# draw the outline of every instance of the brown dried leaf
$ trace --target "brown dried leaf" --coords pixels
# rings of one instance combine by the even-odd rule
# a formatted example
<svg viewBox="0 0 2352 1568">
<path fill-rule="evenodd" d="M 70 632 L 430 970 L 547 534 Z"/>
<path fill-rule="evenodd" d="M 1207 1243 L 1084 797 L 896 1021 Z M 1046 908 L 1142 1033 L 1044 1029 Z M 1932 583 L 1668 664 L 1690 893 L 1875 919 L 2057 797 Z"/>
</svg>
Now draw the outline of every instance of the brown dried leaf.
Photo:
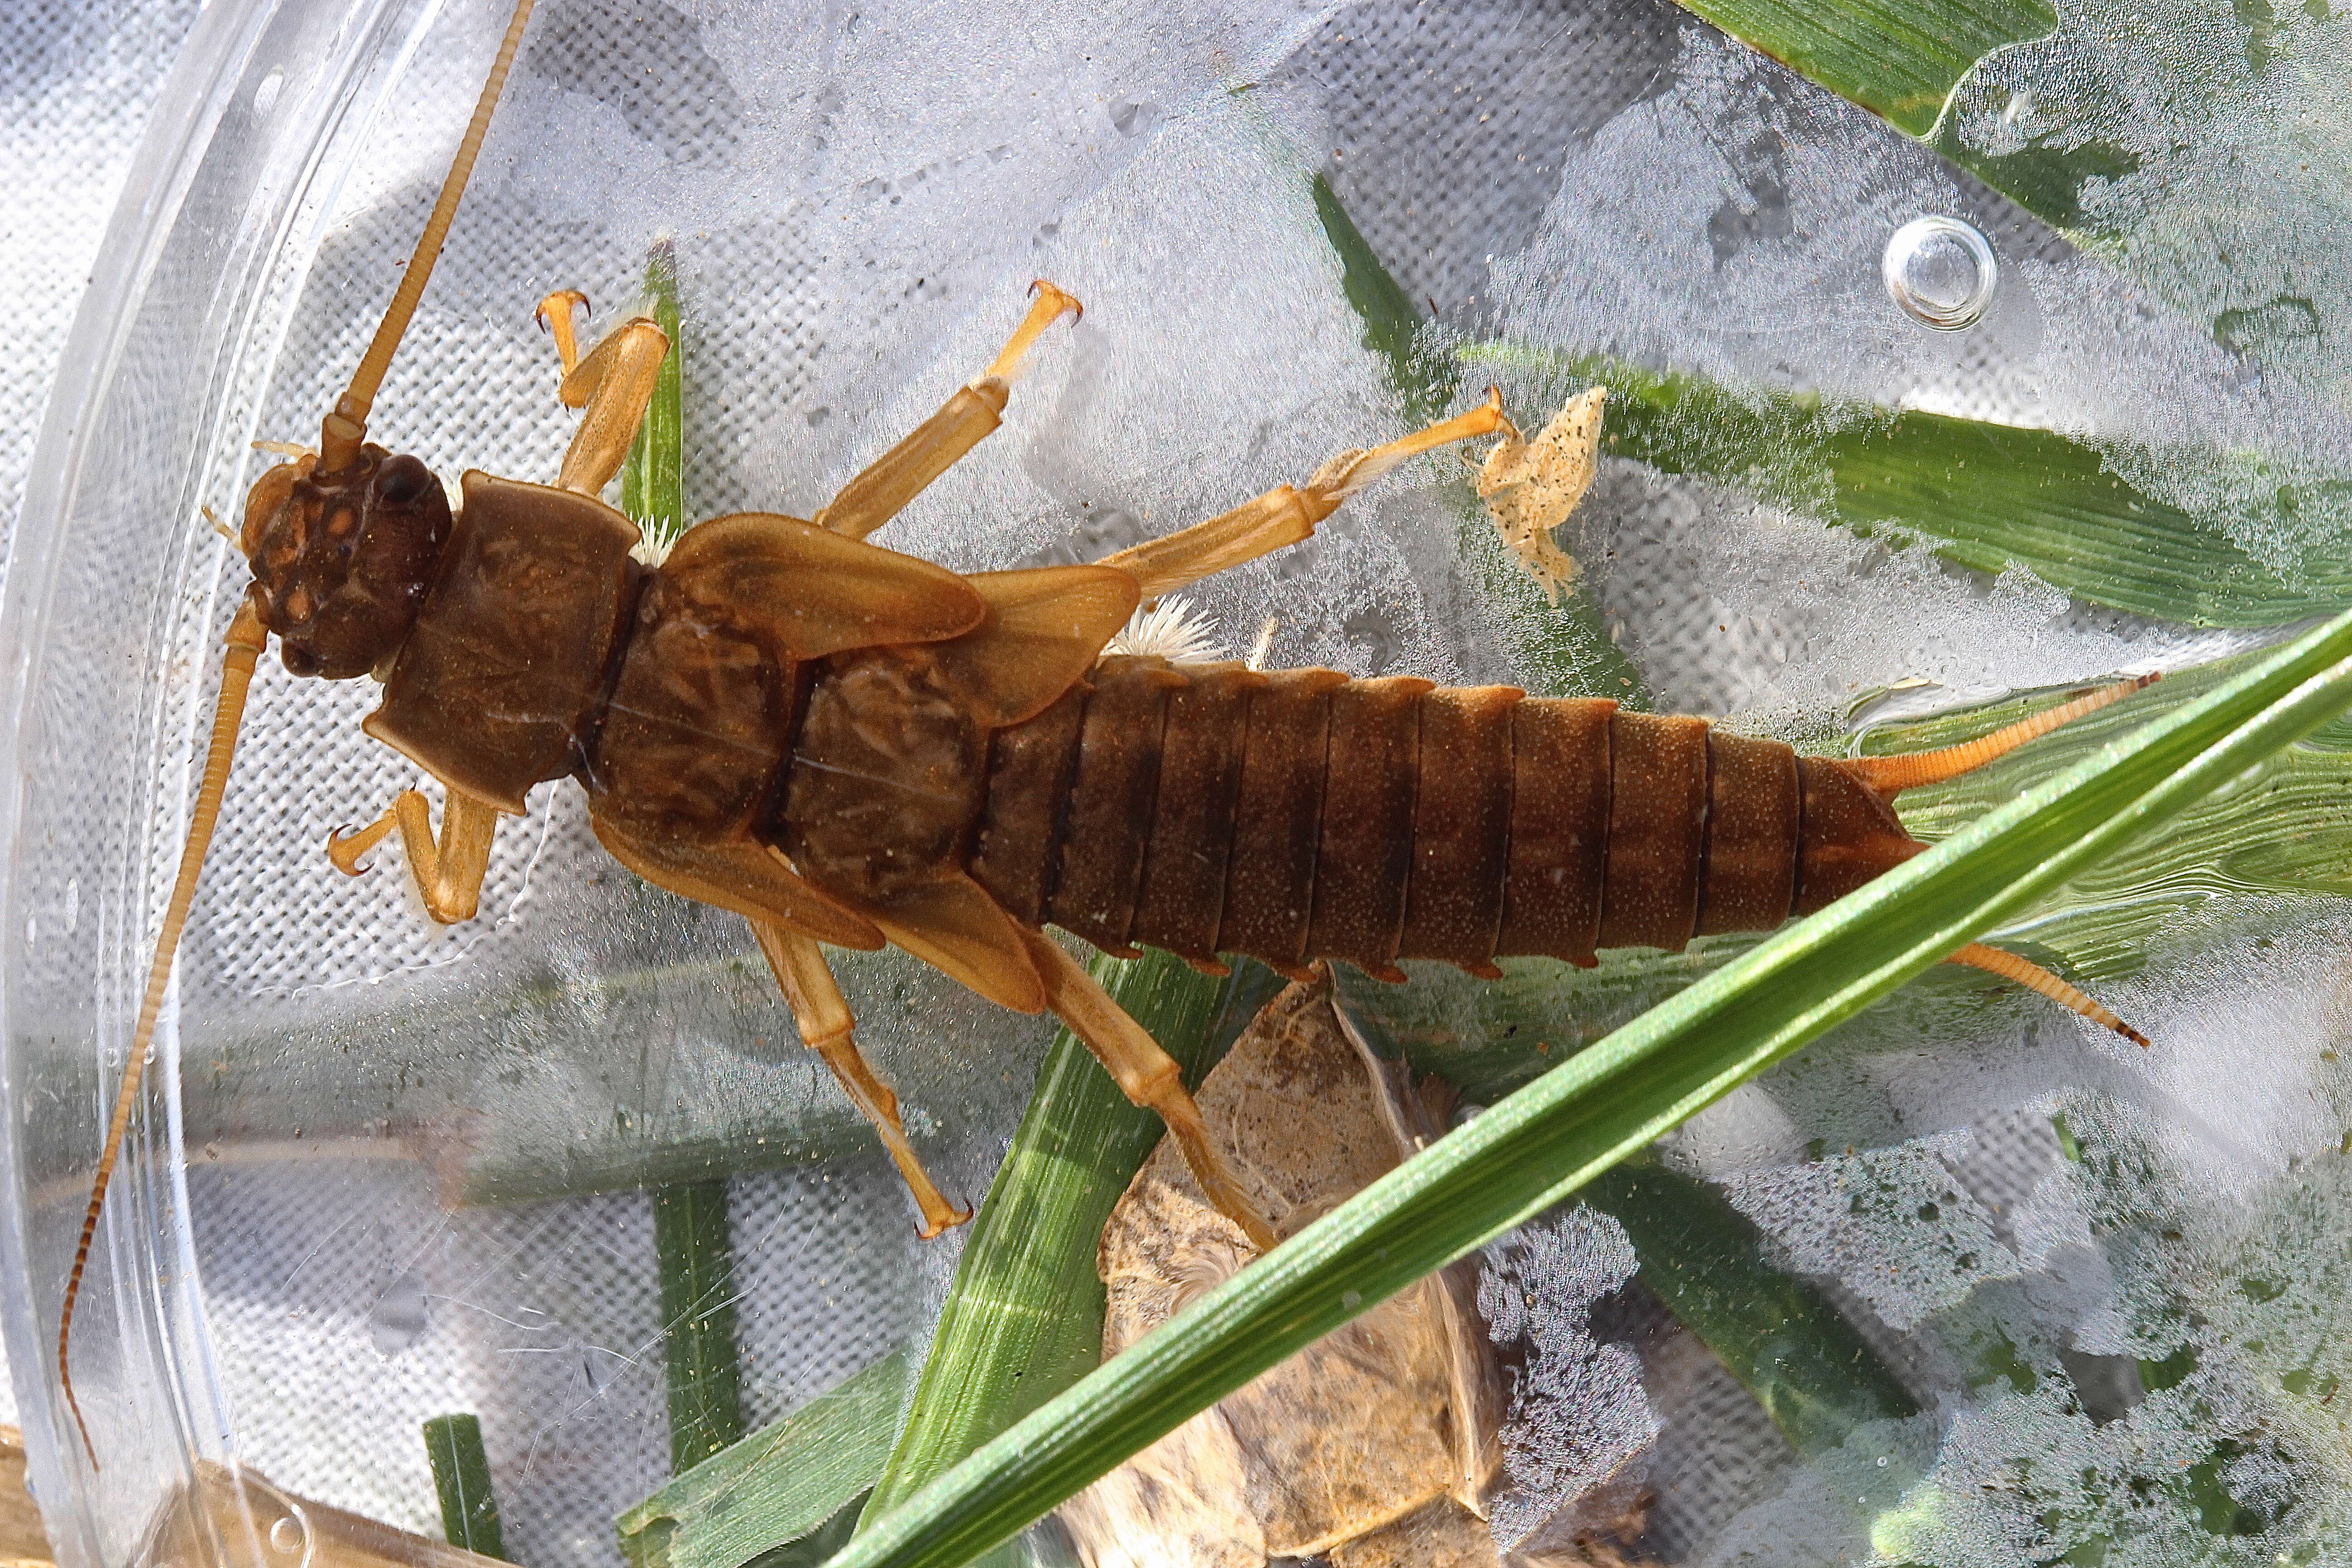
<svg viewBox="0 0 2352 1568">
<path fill-rule="evenodd" d="M 1533 442 L 1523 442 L 1514 431 L 1488 453 L 1476 481 L 1478 494 L 1484 499 L 1503 539 L 1555 604 L 1578 570 L 1576 562 L 1554 544 L 1550 533 L 1573 512 L 1593 482 L 1607 388 L 1596 385 L 1568 402 Z"/>
<path fill-rule="evenodd" d="M 1496 1561 L 1484 1524 L 1454 1499 L 1459 1490 L 1475 1501 L 1496 1463 L 1495 1373 L 1483 1326 L 1461 1303 L 1475 1302 L 1475 1272 L 1466 1280 L 1428 1279 L 1322 1340 L 1181 1428 L 1065 1506 L 1062 1516 L 1092 1568 L 1256 1568 L 1269 1558 L 1314 1556 L 1440 1502 L 1464 1516 L 1485 1548 L 1480 1568 Z M 1286 1237 L 1392 1168 L 1439 1129 L 1426 1102 L 1355 1044 L 1331 1005 L 1328 977 L 1289 988 L 1263 1012 L 1198 1094 L 1205 1122 L 1261 1211 Z M 1209 1205 L 1172 1143 L 1163 1140 L 1106 1226 L 1098 1267 L 1108 1288 L 1105 1356 L 1131 1344 L 1255 1256 L 1237 1226 Z"/>
<path fill-rule="evenodd" d="M 26 1485 L 26 1458 L 21 1431 L 13 1426 L 0 1426 L 0 1568 L 29 1568 L 48 1563 L 53 1556 L 39 1512 Z"/>
</svg>

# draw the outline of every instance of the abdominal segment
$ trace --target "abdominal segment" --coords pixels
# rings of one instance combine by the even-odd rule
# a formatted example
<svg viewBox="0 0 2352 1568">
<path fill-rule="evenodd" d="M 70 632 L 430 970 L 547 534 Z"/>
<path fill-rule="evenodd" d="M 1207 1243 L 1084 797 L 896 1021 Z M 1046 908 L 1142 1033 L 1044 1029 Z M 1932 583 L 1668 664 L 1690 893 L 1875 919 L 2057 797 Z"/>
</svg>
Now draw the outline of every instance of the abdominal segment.
<svg viewBox="0 0 2352 1568">
<path fill-rule="evenodd" d="M 1038 717 L 992 736 L 970 872 L 1020 921 L 1060 925 L 1110 951 L 1156 945 L 1202 963 L 1243 953 L 1290 970 L 1317 959 L 1344 959 L 1387 976 L 1399 958 L 1444 959 L 1483 973 L 1495 956 L 1545 955 L 1589 964 L 1603 946 L 1683 947 L 1694 934 L 1771 928 L 1816 903 L 1803 884 L 1809 866 L 1839 893 L 1916 850 L 1888 811 L 1833 764 L 1799 759 L 1787 745 L 1717 732 L 1702 720 L 1631 714 L 1607 700 L 1530 700 L 1513 688 L 1443 689 L 1413 677 L 1356 680 L 1325 669 L 1255 672 L 1238 665 L 1171 666 L 1158 659 L 1113 658 Z M 1841 842 L 1822 845 L 1805 831 L 1806 805 L 1817 795 Z"/>
</svg>

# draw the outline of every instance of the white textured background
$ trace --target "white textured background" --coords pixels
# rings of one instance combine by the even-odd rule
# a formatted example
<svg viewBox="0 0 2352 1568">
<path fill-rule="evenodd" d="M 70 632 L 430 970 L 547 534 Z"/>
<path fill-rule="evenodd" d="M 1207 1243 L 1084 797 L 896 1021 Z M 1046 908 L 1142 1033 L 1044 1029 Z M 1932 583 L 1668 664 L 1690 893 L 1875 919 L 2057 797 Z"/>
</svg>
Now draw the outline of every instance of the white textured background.
<svg viewBox="0 0 2352 1568">
<path fill-rule="evenodd" d="M 13 544 L 34 444 L 65 340 L 150 109 L 201 6 L 190 0 L 24 0 L 0 9 L 0 187 L 11 195 L 0 206 L 0 277 L 9 301 L 7 350 L 0 355 L 0 563 Z M 16 1406 L 14 1387 L 0 1379 L 0 1418 L 14 1423 Z"/>
</svg>

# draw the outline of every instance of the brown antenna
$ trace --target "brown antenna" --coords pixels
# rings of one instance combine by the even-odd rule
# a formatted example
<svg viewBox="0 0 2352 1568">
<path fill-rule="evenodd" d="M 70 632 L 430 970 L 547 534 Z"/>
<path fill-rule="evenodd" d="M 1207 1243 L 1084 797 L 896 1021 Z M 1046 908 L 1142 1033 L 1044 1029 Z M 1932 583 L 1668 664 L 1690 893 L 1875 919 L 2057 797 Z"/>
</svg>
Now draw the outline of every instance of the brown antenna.
<svg viewBox="0 0 2352 1568">
<path fill-rule="evenodd" d="M 468 180 L 535 1 L 519 0 L 465 134 L 402 281 L 345 393 L 323 422 L 319 472 L 333 474 L 359 458 L 373 400 L 431 274 Z"/>
<path fill-rule="evenodd" d="M 94 1447 L 72 1387 L 68 1360 L 72 1320 L 98 1221 L 143 1077 L 146 1057 L 167 987 L 179 939 L 215 826 L 237 742 L 249 684 L 268 635 L 249 597 L 241 605 L 226 638 L 221 683 L 207 759 L 175 880 L 152 958 L 145 991 L 65 1290 L 58 1330 L 58 1360 L 60 1386 L 79 1431 L 93 1469 L 98 1468 Z"/>
</svg>

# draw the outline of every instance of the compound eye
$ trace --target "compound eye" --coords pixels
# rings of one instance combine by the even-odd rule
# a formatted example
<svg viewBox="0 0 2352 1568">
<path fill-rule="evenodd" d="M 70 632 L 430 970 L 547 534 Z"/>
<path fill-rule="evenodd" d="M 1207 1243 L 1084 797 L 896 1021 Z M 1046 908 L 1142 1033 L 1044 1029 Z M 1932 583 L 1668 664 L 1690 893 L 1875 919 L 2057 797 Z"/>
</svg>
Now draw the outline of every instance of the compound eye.
<svg viewBox="0 0 2352 1568">
<path fill-rule="evenodd" d="M 380 466 L 373 483 L 375 493 L 382 500 L 396 506 L 404 506 L 416 500 L 428 488 L 437 483 L 428 468 L 414 456 L 399 455 L 388 458 Z"/>
</svg>

